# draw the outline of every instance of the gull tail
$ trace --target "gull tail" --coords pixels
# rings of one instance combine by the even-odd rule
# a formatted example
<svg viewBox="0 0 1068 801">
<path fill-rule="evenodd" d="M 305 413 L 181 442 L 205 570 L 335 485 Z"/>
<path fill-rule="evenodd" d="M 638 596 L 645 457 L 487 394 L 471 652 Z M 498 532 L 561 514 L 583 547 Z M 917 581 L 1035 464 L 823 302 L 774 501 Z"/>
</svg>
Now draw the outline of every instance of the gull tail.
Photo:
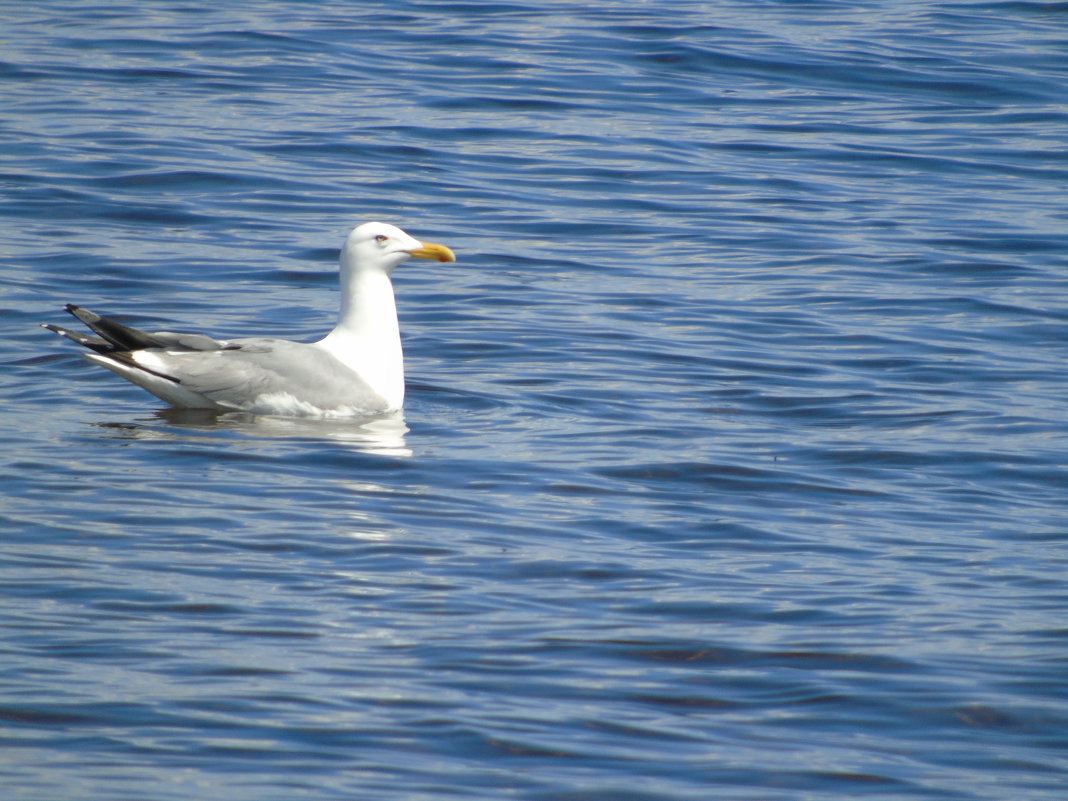
<svg viewBox="0 0 1068 801">
<path fill-rule="evenodd" d="M 66 304 L 66 310 L 90 328 L 96 336 L 85 335 L 54 324 L 42 324 L 45 328 L 93 351 L 84 354 L 87 359 L 108 369 L 173 405 L 184 408 L 220 408 L 215 403 L 199 393 L 181 386 L 180 378 L 139 362 L 145 351 L 153 349 L 164 349 L 173 346 L 183 350 L 213 350 L 224 349 L 224 345 L 203 335 L 152 334 L 135 329 L 72 304 Z"/>
<path fill-rule="evenodd" d="M 163 348 L 168 344 L 158 336 L 135 329 L 72 304 L 66 304 L 65 310 L 87 325 L 98 337 L 84 335 L 53 324 L 42 324 L 43 327 L 92 350 L 96 354 L 84 354 L 87 358 L 122 375 L 135 383 L 141 383 L 132 375 L 141 372 L 179 384 L 178 379 L 140 364 L 136 360 L 135 351 L 151 348 Z"/>
</svg>

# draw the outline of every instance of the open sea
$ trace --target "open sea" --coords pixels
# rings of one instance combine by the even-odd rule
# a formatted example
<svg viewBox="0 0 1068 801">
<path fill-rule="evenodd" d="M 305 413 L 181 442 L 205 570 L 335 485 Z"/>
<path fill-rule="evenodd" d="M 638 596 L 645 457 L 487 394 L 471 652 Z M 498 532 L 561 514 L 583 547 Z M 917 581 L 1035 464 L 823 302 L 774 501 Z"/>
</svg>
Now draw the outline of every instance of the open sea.
<svg viewBox="0 0 1068 801">
<path fill-rule="evenodd" d="M 91 1 L 0 2 L 0 798 L 13 801 L 1061 801 L 1068 787 L 1068 3 L 1030 0 L 722 0 Z M 179 412 L 97 366 L 38 324 L 69 324 L 68 301 L 149 329 L 316 340 L 335 323 L 338 250 L 350 226 L 375 218 L 455 249 L 457 264 L 410 261 L 395 273 L 409 384 L 404 415 L 345 421 Z"/>
</svg>

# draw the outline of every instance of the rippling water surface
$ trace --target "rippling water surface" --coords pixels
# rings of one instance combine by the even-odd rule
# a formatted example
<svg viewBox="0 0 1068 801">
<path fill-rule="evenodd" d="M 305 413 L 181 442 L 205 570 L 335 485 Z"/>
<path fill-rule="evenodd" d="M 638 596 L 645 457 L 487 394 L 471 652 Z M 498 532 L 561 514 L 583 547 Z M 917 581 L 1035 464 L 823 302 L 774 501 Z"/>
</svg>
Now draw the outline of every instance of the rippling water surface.
<svg viewBox="0 0 1068 801">
<path fill-rule="evenodd" d="M 5 800 L 520 799 L 566 801 L 878 799 L 1062 799 L 1068 779 L 1066 510 L 1068 295 L 1065 2 L 397 2 L 103 3 L 0 2 L 0 288 L 3 313 L 0 778 Z M 353 423 L 180 413 L 79 358 L 75 348 L 39 329 L 72 301 L 150 328 L 313 339 L 333 325 L 337 253 L 348 226 L 384 218 L 455 249 L 459 264 L 409 263 L 396 272 L 410 390 L 404 416 Z"/>
</svg>

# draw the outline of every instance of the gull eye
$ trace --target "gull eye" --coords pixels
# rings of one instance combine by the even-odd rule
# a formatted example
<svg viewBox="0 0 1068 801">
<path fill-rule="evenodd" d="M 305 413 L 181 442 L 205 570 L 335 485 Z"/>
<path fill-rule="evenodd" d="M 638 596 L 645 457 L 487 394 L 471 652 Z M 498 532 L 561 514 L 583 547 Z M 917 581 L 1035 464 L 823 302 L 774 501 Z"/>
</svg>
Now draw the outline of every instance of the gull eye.
<svg viewBox="0 0 1068 801">
<path fill-rule="evenodd" d="M 375 241 L 382 243 L 388 241 L 389 237 L 383 234 L 379 234 L 374 237 Z"/>
</svg>

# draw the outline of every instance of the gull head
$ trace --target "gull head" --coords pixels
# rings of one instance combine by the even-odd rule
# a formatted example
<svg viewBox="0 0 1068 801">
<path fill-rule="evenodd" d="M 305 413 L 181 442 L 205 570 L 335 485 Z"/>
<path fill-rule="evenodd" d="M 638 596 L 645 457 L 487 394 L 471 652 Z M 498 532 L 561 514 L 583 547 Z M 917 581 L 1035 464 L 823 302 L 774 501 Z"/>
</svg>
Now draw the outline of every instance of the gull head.
<svg viewBox="0 0 1068 801">
<path fill-rule="evenodd" d="M 419 241 L 396 226 L 380 222 L 367 222 L 356 227 L 349 233 L 342 251 L 342 264 L 348 264 L 358 270 L 377 269 L 389 274 L 399 265 L 410 258 L 422 258 L 446 262 L 455 262 L 455 256 L 449 248 L 443 245 Z"/>
</svg>

